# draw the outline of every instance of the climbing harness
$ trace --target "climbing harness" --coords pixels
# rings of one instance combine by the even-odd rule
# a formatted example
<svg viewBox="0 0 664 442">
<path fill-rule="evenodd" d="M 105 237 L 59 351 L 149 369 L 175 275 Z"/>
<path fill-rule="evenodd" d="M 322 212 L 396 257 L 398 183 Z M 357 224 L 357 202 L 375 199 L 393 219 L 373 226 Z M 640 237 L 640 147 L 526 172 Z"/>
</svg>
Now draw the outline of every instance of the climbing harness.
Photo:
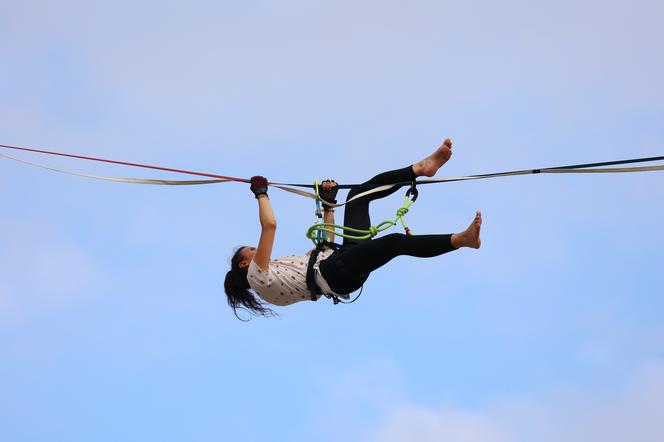
<svg viewBox="0 0 664 442">
<path fill-rule="evenodd" d="M 341 246 L 335 243 L 325 241 L 321 241 L 316 246 L 314 250 L 312 251 L 308 262 L 306 276 L 306 285 L 311 294 L 311 301 L 317 301 L 322 296 L 332 300 L 334 305 L 341 303 L 344 304 L 350 304 L 356 301 L 361 296 L 363 289 L 363 285 L 360 289 L 360 291 L 351 301 L 346 301 L 339 298 L 339 296 L 333 293 L 324 293 L 315 281 L 315 273 L 316 269 L 314 267 L 318 256 L 326 247 L 334 249 L 336 254 L 341 247 Z"/>
<path fill-rule="evenodd" d="M 315 226 L 324 226 L 323 221 L 323 209 L 322 204 L 323 200 L 320 195 L 319 182 L 317 179 L 314 183 L 314 189 L 317 197 L 315 201 L 315 224 L 309 229 L 308 234 L 311 233 L 311 238 L 315 245 L 310 255 L 307 267 L 306 276 L 306 283 L 307 287 L 310 292 L 312 301 L 317 301 L 322 295 L 333 300 L 333 304 L 336 305 L 341 302 L 338 295 L 331 293 L 325 293 L 317 284 L 315 278 L 315 266 L 318 256 L 326 247 L 334 249 L 336 254 L 340 247 L 338 244 L 328 241 L 328 234 L 329 230 L 322 228 L 314 229 Z M 350 302 L 355 302 L 356 298 Z M 325 201 L 326 205 L 329 202 Z"/>
<path fill-rule="evenodd" d="M 323 216 L 321 203 L 330 204 L 320 198 L 319 183 L 316 179 L 314 186 L 317 198 L 315 202 L 315 224 L 308 229 L 306 236 L 313 241 L 315 247 L 310 256 L 307 267 L 306 282 L 313 301 L 317 301 L 321 295 L 333 300 L 334 305 L 341 303 L 353 303 L 358 299 L 363 289 L 363 285 L 358 295 L 352 301 L 343 301 L 335 294 L 324 293 L 315 282 L 315 265 L 318 255 L 327 247 L 339 251 L 340 245 L 328 241 L 328 233 L 355 240 L 365 240 L 373 238 L 379 233 L 396 225 L 400 221 L 407 235 L 412 235 L 411 229 L 405 224 L 404 217 L 417 198 L 419 193 L 414 180 L 406 193 L 403 205 L 397 211 L 397 217 L 393 220 L 387 220 L 375 226 L 371 226 L 369 230 L 357 229 L 335 224 L 322 222 Z M 358 233 L 362 235 L 353 235 L 337 232 L 336 229 Z"/>
<path fill-rule="evenodd" d="M 325 296 L 332 299 L 335 305 L 339 302 L 338 296 L 334 294 L 327 294 L 322 291 L 315 280 L 315 270 L 314 266 L 316 263 L 318 255 L 327 247 L 332 248 L 336 251 L 339 247 L 339 245 L 334 243 L 330 243 L 326 241 L 320 241 L 310 255 L 307 267 L 306 278 L 306 285 L 311 294 L 311 301 L 317 301 L 321 295 Z"/>
</svg>

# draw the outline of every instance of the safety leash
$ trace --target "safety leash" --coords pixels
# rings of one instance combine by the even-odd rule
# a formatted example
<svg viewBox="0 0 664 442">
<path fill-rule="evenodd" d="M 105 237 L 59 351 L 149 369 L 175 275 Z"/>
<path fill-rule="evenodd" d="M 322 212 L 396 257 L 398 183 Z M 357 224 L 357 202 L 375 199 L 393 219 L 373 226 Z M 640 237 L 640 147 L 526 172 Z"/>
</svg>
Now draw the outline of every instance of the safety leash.
<svg viewBox="0 0 664 442">
<path fill-rule="evenodd" d="M 394 226 L 400 221 L 407 235 L 412 235 L 411 229 L 405 223 L 404 217 L 416 200 L 418 196 L 418 191 L 414 180 L 406 193 L 404 203 L 397 211 L 395 220 L 387 220 L 369 228 L 369 230 L 352 228 L 347 226 L 320 222 L 322 216 L 319 212 L 321 199 L 318 190 L 318 185 L 315 186 L 317 199 L 316 202 L 316 210 L 317 222 L 307 230 L 306 235 L 315 245 L 319 244 L 321 240 L 321 233 L 328 234 L 326 233 L 334 234 L 347 239 L 358 240 L 365 240 L 373 238 L 379 233 L 388 229 Z M 352 232 L 358 235 L 352 235 L 344 232 Z M 337 233 L 337 229 L 342 230 Z M 325 241 L 327 240 L 327 236 L 325 236 Z"/>
</svg>

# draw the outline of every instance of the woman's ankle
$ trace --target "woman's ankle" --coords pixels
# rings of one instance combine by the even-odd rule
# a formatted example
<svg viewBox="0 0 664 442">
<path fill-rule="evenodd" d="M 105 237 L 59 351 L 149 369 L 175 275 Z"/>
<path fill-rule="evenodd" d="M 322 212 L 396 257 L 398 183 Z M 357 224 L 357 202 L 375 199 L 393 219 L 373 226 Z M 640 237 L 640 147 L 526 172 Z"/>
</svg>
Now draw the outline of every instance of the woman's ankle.
<svg viewBox="0 0 664 442">
<path fill-rule="evenodd" d="M 450 241 L 452 246 L 457 249 L 460 248 L 464 247 L 468 244 L 467 243 L 464 237 L 463 233 L 454 233 L 456 234 L 452 234 Z"/>
</svg>

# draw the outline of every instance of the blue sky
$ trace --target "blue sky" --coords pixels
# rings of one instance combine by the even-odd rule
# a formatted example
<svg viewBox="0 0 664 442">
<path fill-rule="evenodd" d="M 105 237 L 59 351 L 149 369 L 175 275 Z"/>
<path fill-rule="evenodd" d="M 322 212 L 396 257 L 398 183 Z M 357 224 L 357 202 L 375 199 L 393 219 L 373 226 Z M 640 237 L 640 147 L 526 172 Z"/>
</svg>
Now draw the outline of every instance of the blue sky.
<svg viewBox="0 0 664 442">
<path fill-rule="evenodd" d="M 483 247 L 425 260 L 401 256 L 371 276 L 359 301 L 349 307 L 307 302 L 280 309 L 281 318 L 240 323 L 227 308 L 221 284 L 234 246 L 256 243 L 260 229 L 255 200 L 247 187 L 236 183 L 184 188 L 117 184 L 61 175 L 3 160 L 0 167 L 0 439 L 11 441 L 219 440 L 360 441 L 660 441 L 664 436 L 664 343 L 662 174 L 532 176 L 426 186 L 406 218 L 415 233 L 448 233 L 465 228 L 478 208 L 484 212 Z M 385 1 L 117 2 L 41 1 L 3 1 L 0 17 L 0 142 L 243 177 L 260 174 L 276 181 L 308 182 L 327 177 L 355 183 L 383 170 L 407 165 L 428 155 L 447 136 L 454 140 L 454 156 L 439 177 L 664 154 L 664 120 L 663 5 L 656 1 L 578 3 Z M 274 256 L 305 252 L 310 247 L 304 233 L 314 217 L 311 201 L 274 189 L 270 192 L 279 227 Z M 26 154 L 22 158 L 82 172 L 119 176 L 183 178 L 167 174 Z M 375 221 L 391 218 L 403 199 L 398 195 L 371 205 Z"/>
</svg>

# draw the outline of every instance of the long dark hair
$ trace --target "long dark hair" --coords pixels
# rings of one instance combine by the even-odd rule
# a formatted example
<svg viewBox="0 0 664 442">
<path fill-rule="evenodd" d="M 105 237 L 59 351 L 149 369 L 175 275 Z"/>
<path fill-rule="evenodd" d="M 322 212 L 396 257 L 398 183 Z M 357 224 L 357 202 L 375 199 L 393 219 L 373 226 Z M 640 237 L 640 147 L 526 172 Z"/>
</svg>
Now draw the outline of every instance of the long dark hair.
<svg viewBox="0 0 664 442">
<path fill-rule="evenodd" d="M 228 303 L 237 318 L 243 321 L 248 321 L 239 317 L 237 310 L 242 309 L 247 310 L 251 315 L 270 317 L 277 316 L 276 313 L 267 307 L 251 292 L 247 277 L 247 269 L 240 268 L 239 264 L 242 258 L 240 251 L 245 247 L 239 247 L 235 250 L 231 260 L 231 269 L 227 273 L 225 278 L 224 287 L 228 299 Z"/>
</svg>

